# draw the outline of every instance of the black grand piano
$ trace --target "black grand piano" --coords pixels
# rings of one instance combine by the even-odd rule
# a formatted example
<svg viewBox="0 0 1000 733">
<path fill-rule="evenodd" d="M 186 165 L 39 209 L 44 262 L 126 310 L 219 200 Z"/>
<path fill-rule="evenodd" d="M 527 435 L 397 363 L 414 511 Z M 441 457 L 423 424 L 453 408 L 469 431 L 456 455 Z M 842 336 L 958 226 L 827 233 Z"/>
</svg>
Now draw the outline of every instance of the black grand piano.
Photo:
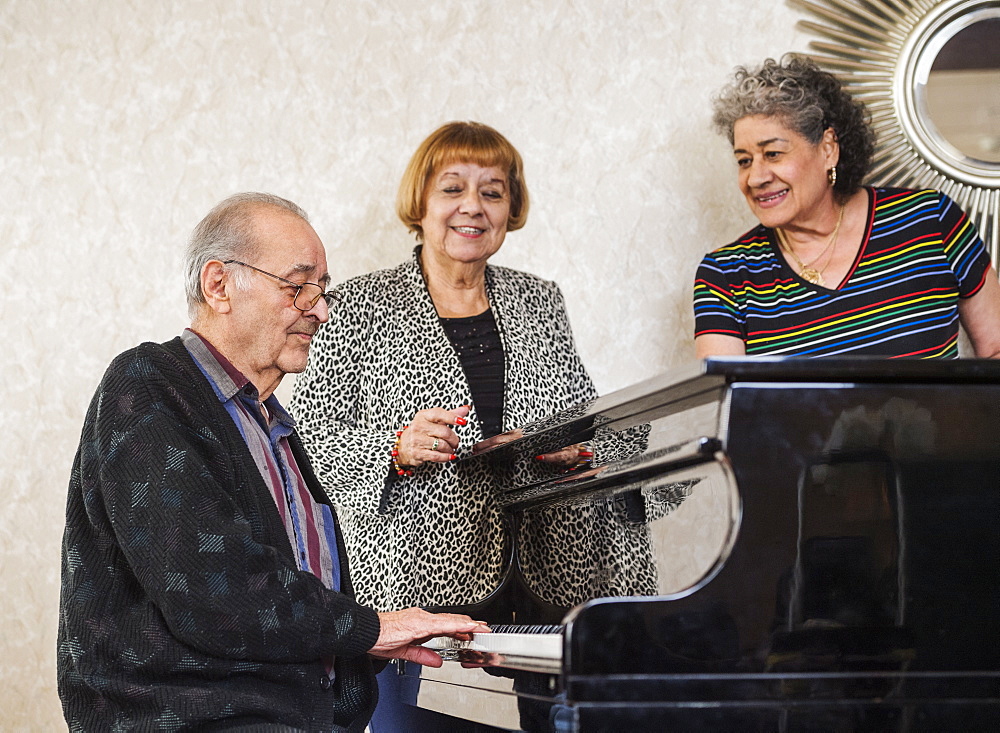
<svg viewBox="0 0 1000 733">
<path fill-rule="evenodd" d="M 823 359 L 708 359 L 584 404 L 478 445 L 506 482 L 499 498 L 508 522 L 508 567 L 503 583 L 488 597 L 455 609 L 489 622 L 496 632 L 461 643 L 441 639 L 428 642 L 447 660 L 441 669 L 401 664 L 401 684 L 406 702 L 500 729 L 534 731 L 1000 731 L 1000 363 L 982 360 L 941 362 Z M 541 473 L 531 456 L 579 441 L 591 441 L 596 459 L 589 469 L 562 475 Z"/>
</svg>

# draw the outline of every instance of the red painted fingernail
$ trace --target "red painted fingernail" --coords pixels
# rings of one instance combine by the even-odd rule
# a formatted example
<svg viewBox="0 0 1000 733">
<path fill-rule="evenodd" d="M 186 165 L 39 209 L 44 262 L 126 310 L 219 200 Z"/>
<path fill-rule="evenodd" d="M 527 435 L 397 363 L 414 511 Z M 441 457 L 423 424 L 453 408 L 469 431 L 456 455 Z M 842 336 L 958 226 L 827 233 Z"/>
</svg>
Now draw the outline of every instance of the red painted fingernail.
<svg viewBox="0 0 1000 733">
<path fill-rule="evenodd" d="M 539 455 L 535 457 L 535 460 L 541 461 L 544 460 L 544 456 L 543 455 Z"/>
<path fill-rule="evenodd" d="M 463 426 L 467 424 L 467 420 L 461 417 L 457 417 L 455 421 L 457 425 Z"/>
<path fill-rule="evenodd" d="M 457 455 L 453 454 L 452 454 L 449 456 L 449 460 L 455 460 L 457 459 Z"/>
</svg>

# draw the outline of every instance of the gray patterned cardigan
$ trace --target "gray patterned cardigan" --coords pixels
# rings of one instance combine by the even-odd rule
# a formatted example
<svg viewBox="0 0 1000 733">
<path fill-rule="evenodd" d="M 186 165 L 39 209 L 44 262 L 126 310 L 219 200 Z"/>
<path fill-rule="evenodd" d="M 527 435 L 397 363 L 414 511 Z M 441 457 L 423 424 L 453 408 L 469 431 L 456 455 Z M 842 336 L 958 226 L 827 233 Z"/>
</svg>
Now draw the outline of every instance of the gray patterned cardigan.
<svg viewBox="0 0 1000 733">
<path fill-rule="evenodd" d="M 107 371 L 88 411 L 70 481 L 64 539 L 58 647 L 58 681 L 65 714 L 70 730 L 222 730 L 363 730 L 375 702 L 372 664 L 367 654 L 380 632 L 377 614 L 352 600 L 344 547 L 340 545 L 344 593 L 330 591 L 311 573 L 299 571 L 277 509 L 236 426 L 179 339 L 164 344 L 145 343 L 117 357 Z M 327 501 L 294 434 L 289 438 L 306 482 L 317 500 Z M 337 654 L 332 686 L 320 658 Z"/>
<path fill-rule="evenodd" d="M 472 404 L 470 389 L 458 357 L 442 327 L 420 270 L 418 245 L 410 260 L 396 267 L 353 278 L 337 288 L 343 298 L 313 342 L 308 369 L 298 377 L 289 406 L 318 473 L 338 509 L 360 600 L 382 611 L 412 606 L 456 606 L 484 598 L 499 582 L 503 542 L 501 522 L 494 496 L 496 480 L 485 459 L 467 459 L 471 446 L 483 438 L 474 406 L 468 424 L 458 428 L 460 461 L 420 466 L 412 477 L 398 479 L 390 473 L 390 451 L 397 431 L 420 409 Z M 595 389 L 577 353 L 561 293 L 556 284 L 519 271 L 488 264 L 485 283 L 505 353 L 504 431 L 518 427 L 596 396 Z M 578 526 L 565 528 L 573 536 L 586 535 L 585 520 L 577 515 Z"/>
</svg>

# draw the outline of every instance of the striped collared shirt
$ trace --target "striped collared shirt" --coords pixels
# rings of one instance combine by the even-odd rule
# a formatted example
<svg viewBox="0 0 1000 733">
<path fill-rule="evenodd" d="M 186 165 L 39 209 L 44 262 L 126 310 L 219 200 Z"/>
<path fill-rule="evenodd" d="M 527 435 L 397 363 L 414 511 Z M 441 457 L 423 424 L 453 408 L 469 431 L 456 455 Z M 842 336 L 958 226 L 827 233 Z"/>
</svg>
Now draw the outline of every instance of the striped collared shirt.
<svg viewBox="0 0 1000 733">
<path fill-rule="evenodd" d="M 330 506 L 314 501 L 294 457 L 288 438 L 294 429 L 294 420 L 284 409 L 272 393 L 262 404 L 257 389 L 248 379 L 205 339 L 187 328 L 182 335 L 183 343 L 211 384 L 217 396 L 238 427 L 270 492 L 281 517 L 299 569 L 313 574 L 332 590 L 340 590 L 340 569 L 334 521 Z"/>
</svg>

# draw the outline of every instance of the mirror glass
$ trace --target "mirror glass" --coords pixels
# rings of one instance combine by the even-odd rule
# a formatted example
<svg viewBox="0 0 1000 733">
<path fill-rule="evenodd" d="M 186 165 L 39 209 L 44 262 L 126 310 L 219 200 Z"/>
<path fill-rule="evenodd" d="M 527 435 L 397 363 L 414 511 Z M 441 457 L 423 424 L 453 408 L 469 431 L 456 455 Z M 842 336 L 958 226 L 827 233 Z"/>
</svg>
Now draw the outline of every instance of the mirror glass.
<svg viewBox="0 0 1000 733">
<path fill-rule="evenodd" d="M 1000 7 L 979 10 L 972 18 L 961 19 L 940 34 L 942 44 L 931 62 L 924 89 L 928 120 L 943 141 L 952 146 L 963 156 L 987 163 L 1000 163 Z"/>
</svg>

